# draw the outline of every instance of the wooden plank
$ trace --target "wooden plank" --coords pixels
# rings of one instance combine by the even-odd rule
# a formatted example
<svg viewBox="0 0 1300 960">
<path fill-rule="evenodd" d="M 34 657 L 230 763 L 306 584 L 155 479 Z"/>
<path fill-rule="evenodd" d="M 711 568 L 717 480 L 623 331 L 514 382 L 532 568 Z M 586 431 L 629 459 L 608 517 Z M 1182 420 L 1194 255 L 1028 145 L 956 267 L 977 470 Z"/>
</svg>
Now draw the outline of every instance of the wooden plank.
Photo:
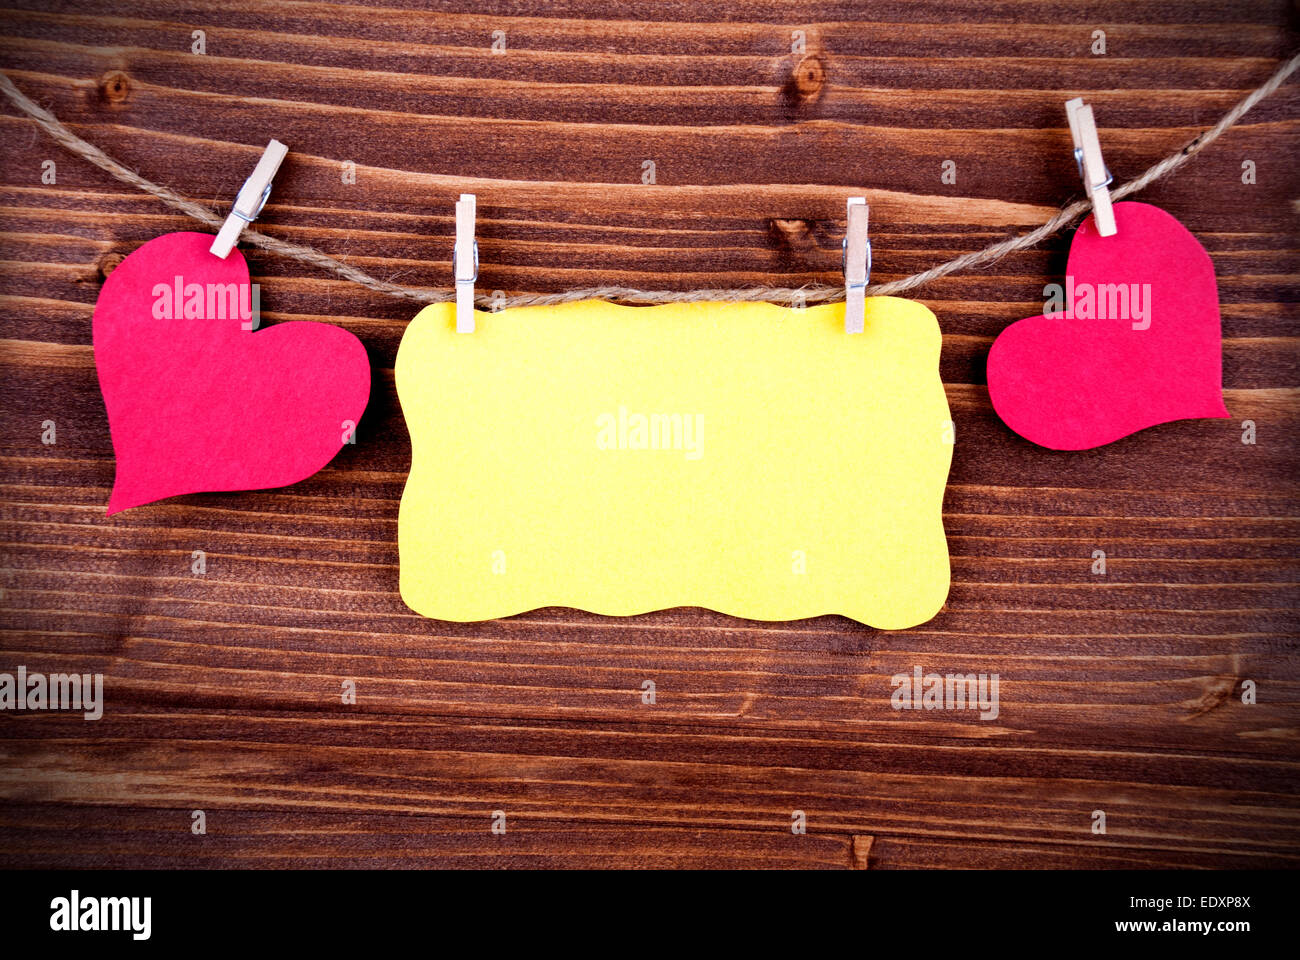
<svg viewBox="0 0 1300 960">
<path fill-rule="evenodd" d="M 13 723 L 14 736 L 0 746 L 0 785 L 9 801 L 144 807 L 398 813 L 479 818 L 501 808 L 509 818 L 564 823 L 647 824 L 789 832 L 793 811 L 805 811 L 809 833 L 893 835 L 1075 844 L 1201 854 L 1251 855 L 1260 866 L 1294 860 L 1300 847 L 1300 827 L 1291 795 L 1259 789 L 1267 779 L 1285 790 L 1287 764 L 1180 756 L 1167 760 L 1131 751 L 1024 751 L 1018 759 L 983 748 L 907 746 L 884 750 L 867 743 L 774 734 L 712 733 L 696 724 L 623 730 L 609 723 L 592 727 L 504 720 L 481 723 L 368 715 L 347 720 L 298 712 L 262 715 L 182 709 L 170 711 L 109 711 L 92 729 L 81 719 L 47 715 Z M 1105 836 L 1091 833 L 1094 810 L 1107 813 Z M 1208 769 L 1220 780 L 1208 786 Z"/>
<path fill-rule="evenodd" d="M 476 819 L 382 814 L 343 815 L 318 812 L 228 810 L 212 812 L 202 836 L 193 834 L 192 810 L 90 806 L 8 805 L 0 808 L 0 862 L 11 868 L 49 868 L 74 858 L 97 869 L 605 869 L 847 869 L 849 841 L 842 837 L 734 830 L 712 831 L 685 828 L 588 824 L 569 826 L 505 819 L 505 833 L 492 833 L 490 812 Z"/>
</svg>

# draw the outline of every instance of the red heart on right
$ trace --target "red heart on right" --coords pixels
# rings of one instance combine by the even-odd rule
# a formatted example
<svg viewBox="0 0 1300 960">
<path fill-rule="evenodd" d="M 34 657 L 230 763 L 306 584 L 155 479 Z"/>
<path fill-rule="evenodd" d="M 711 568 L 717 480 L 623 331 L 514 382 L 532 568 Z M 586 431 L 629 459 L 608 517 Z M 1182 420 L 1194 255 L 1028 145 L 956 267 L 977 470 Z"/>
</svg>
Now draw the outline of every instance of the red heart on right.
<svg viewBox="0 0 1300 960">
<path fill-rule="evenodd" d="M 1149 204 L 1127 202 L 1114 205 L 1117 234 L 1101 238 L 1091 216 L 1075 231 L 1067 263 L 1066 283 L 1058 286 L 1059 299 L 1044 292 L 1052 311 L 1013 323 L 998 336 L 989 352 L 987 376 L 990 396 L 996 412 L 1012 430 L 1036 444 L 1059 450 L 1087 449 L 1109 443 L 1150 426 L 1181 419 L 1229 417 L 1221 396 L 1221 325 L 1214 267 L 1205 249 L 1175 217 Z"/>
</svg>

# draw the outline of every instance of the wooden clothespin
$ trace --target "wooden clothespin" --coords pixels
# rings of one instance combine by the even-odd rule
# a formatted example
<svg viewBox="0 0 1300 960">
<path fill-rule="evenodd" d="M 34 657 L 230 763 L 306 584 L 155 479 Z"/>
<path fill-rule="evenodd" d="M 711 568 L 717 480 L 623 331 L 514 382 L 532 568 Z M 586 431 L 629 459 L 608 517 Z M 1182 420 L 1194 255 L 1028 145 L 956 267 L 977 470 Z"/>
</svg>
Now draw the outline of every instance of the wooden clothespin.
<svg viewBox="0 0 1300 960">
<path fill-rule="evenodd" d="M 1074 154 L 1084 185 L 1093 205 L 1094 221 L 1101 237 L 1113 236 L 1117 230 L 1113 209 L 1108 188 L 1113 179 L 1103 160 L 1092 107 L 1084 104 L 1082 98 L 1075 98 L 1066 102 L 1067 115 L 1074 147 Z"/>
<path fill-rule="evenodd" d="M 263 209 L 271 191 L 272 181 L 288 151 L 287 146 L 273 138 L 268 144 L 254 170 L 241 187 L 231 210 L 210 247 L 211 253 L 224 260 L 235 245 L 245 225 L 254 221 Z"/>
<path fill-rule="evenodd" d="M 474 235 L 476 211 L 476 194 L 461 194 L 456 206 L 456 237 L 453 255 L 453 265 L 456 293 L 456 329 L 458 333 L 472 333 L 475 329 L 474 304 L 474 284 L 478 277 L 479 269 L 478 245 Z"/>
<path fill-rule="evenodd" d="M 845 305 L 845 333 L 863 333 L 865 314 L 865 290 L 871 272 L 871 246 L 868 236 L 868 206 L 864 197 L 850 197 L 847 201 L 847 228 L 843 246 L 843 269 L 846 290 Z"/>
</svg>

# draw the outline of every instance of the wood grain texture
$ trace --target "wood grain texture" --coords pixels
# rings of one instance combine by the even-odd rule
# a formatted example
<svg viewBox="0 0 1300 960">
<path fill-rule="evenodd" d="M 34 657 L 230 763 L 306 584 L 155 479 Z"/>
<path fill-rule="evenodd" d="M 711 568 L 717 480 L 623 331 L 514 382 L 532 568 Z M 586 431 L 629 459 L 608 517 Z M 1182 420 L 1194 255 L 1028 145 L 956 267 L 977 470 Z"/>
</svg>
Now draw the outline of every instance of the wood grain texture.
<svg viewBox="0 0 1300 960">
<path fill-rule="evenodd" d="M 397 595 L 396 513 L 411 453 L 391 373 L 410 307 L 286 260 L 246 250 L 268 321 L 334 322 L 357 334 L 371 355 L 375 388 L 356 443 L 317 476 L 285 490 L 190 496 L 104 518 L 114 462 L 91 353 L 91 313 L 105 274 L 148 238 L 194 225 L 57 148 L 9 107 L 0 114 L 0 360 L 4 417 L 0 419 L 0 669 L 103 671 L 108 702 L 100 722 L 47 713 L 0 714 L 0 864 L 13 866 L 932 867 L 1300 866 L 1299 488 L 1299 84 L 1289 83 L 1180 173 L 1139 196 L 1179 216 L 1213 255 L 1222 299 L 1227 420 L 1168 423 L 1098 450 L 1060 455 L 1013 436 L 992 414 L 983 378 L 989 344 L 1005 325 L 1041 309 L 1042 287 L 1063 272 L 1068 235 L 920 291 L 945 330 L 941 368 L 959 437 L 945 507 L 954 578 L 947 608 L 917 629 L 882 633 L 835 616 L 771 625 L 685 608 L 618 620 L 555 608 L 481 624 L 436 623 L 410 613 Z M 663 289 L 836 281 L 845 196 L 865 193 L 871 204 L 876 280 L 896 279 L 1038 223 L 1079 193 L 1062 103 L 1078 94 L 1094 103 L 1109 167 L 1122 182 L 1194 136 L 1297 49 L 1294 4 L 1188 0 L 689 4 L 366 3 L 180 2 L 10 2 L 3 14 L 0 64 L 23 91 L 141 174 L 224 209 L 270 136 L 292 147 L 259 228 L 321 249 L 395 282 L 448 287 L 455 195 L 477 192 L 482 289 L 517 293 L 607 283 Z M 891 710 L 889 676 L 912 670 L 999 673 L 1001 715 Z M 208 836 L 190 835 L 191 810 L 206 811 Z M 357 681 L 357 705 L 339 702 L 343 678 Z M 207 31 L 207 55 L 189 53 L 193 29 Z M 1107 56 L 1089 53 L 1093 30 L 1107 31 Z M 207 575 L 189 573 L 193 549 L 207 551 Z M 940 183 L 941 160 L 957 162 L 958 184 Z M 808 835 L 791 835 L 791 811 L 807 813 Z M 1105 577 L 1089 572 L 1095 548 L 1108 554 Z M 657 184 L 641 184 L 642 160 L 656 160 Z M 506 812 L 506 836 L 489 833 L 492 811 Z M 58 443 L 40 443 L 45 419 L 57 421 Z M 1258 685 L 1258 704 L 1241 704 L 1243 680 Z M 792 30 L 805 31 L 806 55 L 791 55 Z M 57 184 L 40 182 L 44 159 L 57 162 Z M 1256 421 L 1258 443 L 1241 444 L 1244 419 Z M 1242 160 L 1256 162 L 1257 184 L 1241 183 Z M 1107 811 L 1107 834 L 1091 833 L 1095 809 Z M 645 679 L 658 686 L 653 707 L 639 698 Z M 506 31 L 506 53 L 491 52 L 492 31 Z"/>
</svg>

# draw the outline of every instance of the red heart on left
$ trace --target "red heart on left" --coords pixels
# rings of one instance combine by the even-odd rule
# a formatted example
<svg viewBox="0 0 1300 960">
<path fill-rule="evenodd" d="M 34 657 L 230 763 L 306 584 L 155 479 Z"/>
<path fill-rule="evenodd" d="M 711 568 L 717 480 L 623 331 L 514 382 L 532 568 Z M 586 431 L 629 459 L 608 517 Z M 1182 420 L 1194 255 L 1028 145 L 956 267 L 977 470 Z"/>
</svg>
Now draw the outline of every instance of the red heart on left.
<svg viewBox="0 0 1300 960">
<path fill-rule="evenodd" d="M 188 232 L 168 234 L 150 241 L 125 258 L 106 279 L 93 314 L 94 353 L 116 458 L 116 475 L 107 514 L 182 494 L 282 487 L 303 480 L 325 466 L 347 441 L 366 407 L 370 386 L 369 360 L 359 339 L 339 327 L 315 322 L 288 322 L 257 331 L 245 328 L 252 295 L 247 265 L 237 248 L 224 261 L 208 252 L 211 235 Z"/>
</svg>

